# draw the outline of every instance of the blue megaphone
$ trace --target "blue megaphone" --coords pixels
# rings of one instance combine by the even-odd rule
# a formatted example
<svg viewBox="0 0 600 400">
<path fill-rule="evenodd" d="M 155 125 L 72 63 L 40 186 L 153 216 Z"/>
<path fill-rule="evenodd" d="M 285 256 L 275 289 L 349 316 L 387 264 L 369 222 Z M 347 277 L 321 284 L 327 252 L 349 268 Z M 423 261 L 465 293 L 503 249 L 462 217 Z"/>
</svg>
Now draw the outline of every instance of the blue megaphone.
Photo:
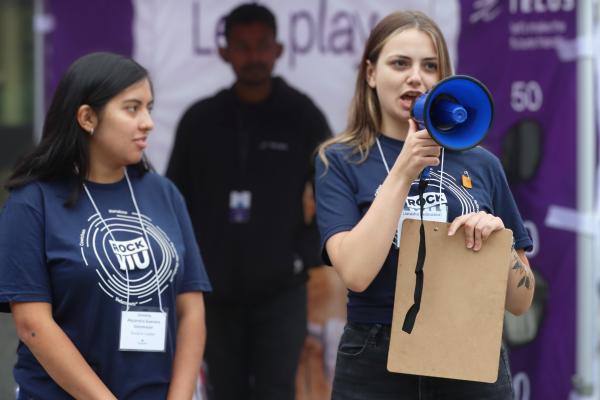
<svg viewBox="0 0 600 400">
<path fill-rule="evenodd" d="M 478 145 L 486 136 L 492 124 L 494 107 L 490 92 L 481 82 L 472 77 L 461 75 L 456 75 L 445 79 L 436 84 L 433 88 L 419 97 L 415 102 L 411 111 L 411 116 L 419 125 L 421 129 L 426 129 L 434 140 L 441 146 L 450 150 L 460 151 L 469 149 Z"/>
</svg>

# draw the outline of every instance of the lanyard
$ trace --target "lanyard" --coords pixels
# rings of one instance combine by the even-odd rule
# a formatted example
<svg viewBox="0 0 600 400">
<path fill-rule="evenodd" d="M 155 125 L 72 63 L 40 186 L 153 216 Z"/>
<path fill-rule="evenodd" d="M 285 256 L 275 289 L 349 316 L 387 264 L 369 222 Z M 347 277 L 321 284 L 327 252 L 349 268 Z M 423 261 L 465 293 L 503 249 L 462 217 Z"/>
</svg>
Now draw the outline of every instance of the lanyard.
<svg viewBox="0 0 600 400">
<path fill-rule="evenodd" d="M 444 156 L 445 154 L 443 146 L 442 148 L 440 161 L 440 169 L 439 190 L 440 196 L 441 198 L 443 184 L 444 170 Z M 376 138 L 376 141 L 380 155 L 387 173 L 389 176 L 390 169 L 380 143 L 379 138 Z M 399 232 L 400 228 L 398 226 L 397 231 L 397 238 L 401 237 Z"/>
<path fill-rule="evenodd" d="M 440 172 L 439 187 L 439 191 L 440 195 L 442 194 L 442 190 L 444 173 L 444 158 L 445 154 L 443 146 L 442 148 L 440 160 Z M 390 169 L 387 162 L 382 149 L 380 142 L 378 138 L 376 138 L 376 141 L 378 148 L 380 154 L 385 168 L 388 175 L 390 173 Z"/>
<path fill-rule="evenodd" d="M 139 223 L 150 252 L 154 268 L 155 274 L 159 306 L 160 311 L 163 312 L 162 301 L 161 297 L 157 266 L 153 250 L 145 227 L 141 218 L 141 214 L 139 210 L 138 206 L 126 168 L 123 169 L 130 193 L 138 218 Z M 112 240 L 116 242 L 112 232 L 99 210 L 88 188 L 84 182 L 83 187 L 93 207 L 101 221 L 107 230 Z M 126 310 L 129 311 L 130 303 L 129 301 L 130 297 L 130 285 L 128 269 L 130 269 L 125 267 L 127 287 L 127 299 Z"/>
<path fill-rule="evenodd" d="M 423 221 L 424 205 L 423 195 L 428 183 L 428 178 L 429 174 L 424 172 L 420 174 L 418 191 L 420 203 L 420 217 L 421 221 L 420 232 L 420 238 L 417 261 L 415 269 L 416 280 L 415 281 L 415 288 L 413 296 L 414 302 L 407 312 L 404 319 L 402 330 L 409 334 L 412 332 L 420 306 L 423 288 L 424 278 L 423 268 L 426 256 L 426 246 L 425 233 Z M 389 174 L 390 170 L 382 150 L 378 137 L 376 140 L 380 154 L 387 172 Z M 441 163 L 441 169 L 439 187 L 441 196 L 442 189 L 444 150 L 442 146 Z M 400 237 L 400 228 L 398 225 L 397 230 L 397 237 Z"/>
<path fill-rule="evenodd" d="M 246 174 L 249 152 L 251 136 L 251 130 L 248 124 L 247 118 L 245 118 L 245 112 L 247 116 L 247 111 L 242 110 L 243 105 L 235 103 L 233 107 L 233 112 L 235 127 L 235 136 L 237 143 L 236 143 L 238 152 L 237 156 L 238 168 L 239 166 L 238 177 L 239 181 L 238 184 L 240 187 L 246 185 Z"/>
</svg>

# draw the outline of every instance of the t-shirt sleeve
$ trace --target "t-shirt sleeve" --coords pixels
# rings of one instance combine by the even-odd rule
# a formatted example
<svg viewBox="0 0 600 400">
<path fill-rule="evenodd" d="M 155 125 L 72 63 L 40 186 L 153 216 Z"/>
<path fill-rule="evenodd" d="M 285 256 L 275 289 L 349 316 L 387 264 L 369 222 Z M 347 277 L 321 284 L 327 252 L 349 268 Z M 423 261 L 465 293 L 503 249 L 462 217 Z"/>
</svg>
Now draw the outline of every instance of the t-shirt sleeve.
<svg viewBox="0 0 600 400">
<path fill-rule="evenodd" d="M 492 199 L 494 207 L 494 214 L 502 219 L 505 227 L 513 231 L 514 245 L 515 249 L 523 249 L 529 252 L 533 247 L 533 243 L 525 226 L 509 186 L 503 169 L 499 160 L 494 156 L 494 180 L 495 184 L 493 190 L 493 195 Z"/>
<path fill-rule="evenodd" d="M 212 290 L 195 236 L 187 208 L 184 200 L 180 192 L 173 186 L 174 206 L 181 231 L 185 253 L 183 261 L 183 267 L 184 273 L 181 285 L 178 290 L 178 295 L 185 292 L 196 291 L 209 292 Z"/>
<path fill-rule="evenodd" d="M 326 152 L 328 163 L 327 167 L 318 155 L 315 162 L 315 178 L 317 221 L 321 238 L 321 252 L 323 260 L 328 265 L 332 265 L 324 245 L 330 237 L 337 233 L 350 230 L 360 221 L 360 215 L 348 169 L 348 161 L 344 160 L 343 153 L 334 150 L 330 147 Z"/>
<path fill-rule="evenodd" d="M 0 213 L 0 311 L 10 312 L 9 303 L 16 302 L 52 302 L 49 274 L 45 254 L 44 222 L 41 191 L 33 184 L 12 192 L 4 208 Z"/>
</svg>

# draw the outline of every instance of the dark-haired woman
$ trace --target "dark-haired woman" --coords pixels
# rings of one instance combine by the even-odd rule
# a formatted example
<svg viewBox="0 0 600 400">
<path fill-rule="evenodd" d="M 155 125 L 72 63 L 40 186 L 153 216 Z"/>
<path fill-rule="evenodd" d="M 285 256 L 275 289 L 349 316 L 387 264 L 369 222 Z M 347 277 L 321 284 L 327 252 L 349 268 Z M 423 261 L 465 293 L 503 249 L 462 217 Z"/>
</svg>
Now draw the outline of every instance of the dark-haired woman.
<svg viewBox="0 0 600 400">
<path fill-rule="evenodd" d="M 204 348 L 204 308 L 202 292 L 210 288 L 182 196 L 168 180 L 148 170 L 143 154 L 153 123 L 150 113 L 153 102 L 152 87 L 146 70 L 131 59 L 108 53 L 95 53 L 80 58 L 69 69 L 59 84 L 46 117 L 41 143 L 17 165 L 7 185 L 10 194 L 0 218 L 0 308 L 12 311 L 20 341 L 14 375 L 19 387 L 19 399 L 191 399 Z"/>
</svg>

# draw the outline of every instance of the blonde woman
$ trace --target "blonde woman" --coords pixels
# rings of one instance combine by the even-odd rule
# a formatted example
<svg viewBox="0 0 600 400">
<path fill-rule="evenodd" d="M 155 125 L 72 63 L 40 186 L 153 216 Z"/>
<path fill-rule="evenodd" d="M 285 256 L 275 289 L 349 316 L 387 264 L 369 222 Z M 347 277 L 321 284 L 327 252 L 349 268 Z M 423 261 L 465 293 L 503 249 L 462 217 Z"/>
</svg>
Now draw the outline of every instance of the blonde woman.
<svg viewBox="0 0 600 400">
<path fill-rule="evenodd" d="M 532 245 L 510 191 L 498 159 L 480 146 L 464 152 L 445 151 L 423 130 L 419 130 L 409 114 L 415 99 L 451 73 L 447 47 L 439 28 L 430 18 L 419 12 L 398 12 L 388 16 L 375 26 L 368 39 L 360 64 L 348 127 L 345 132 L 321 145 L 316 162 L 316 186 L 317 214 L 325 261 L 334 267 L 348 288 L 348 321 L 339 347 L 333 389 L 333 399 L 504 399 L 512 399 L 512 387 L 506 351 L 500 353 L 498 381 L 491 384 L 391 373 L 386 370 L 399 249 L 398 221 L 413 210 L 417 199 L 420 173 L 426 168 L 424 196 L 430 196 L 432 206 L 424 209 L 424 218 L 451 222 L 450 235 L 464 225 L 466 247 L 478 252 L 492 232 L 507 227 L 513 230 L 515 241 L 514 262 L 510 270 L 507 291 L 506 310 L 521 315 L 530 305 L 533 294 L 533 278 L 524 252 Z M 527 284 L 519 285 L 525 276 Z"/>
</svg>

